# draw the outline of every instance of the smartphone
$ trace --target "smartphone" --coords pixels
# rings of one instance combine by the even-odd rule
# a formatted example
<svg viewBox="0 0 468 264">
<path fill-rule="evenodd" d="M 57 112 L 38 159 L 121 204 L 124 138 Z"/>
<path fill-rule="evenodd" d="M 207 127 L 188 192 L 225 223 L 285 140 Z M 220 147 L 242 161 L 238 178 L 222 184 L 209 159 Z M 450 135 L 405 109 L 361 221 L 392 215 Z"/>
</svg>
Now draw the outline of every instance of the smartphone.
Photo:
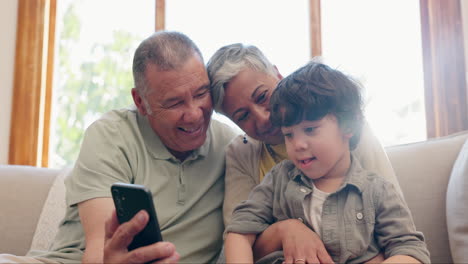
<svg viewBox="0 0 468 264">
<path fill-rule="evenodd" d="M 136 235 L 131 243 L 128 247 L 128 250 L 132 250 L 140 247 L 149 245 L 163 240 L 158 222 L 151 192 L 145 186 L 141 185 L 122 183 L 114 183 L 111 187 L 111 191 L 116 210 L 117 217 L 120 224 L 128 221 L 141 210 L 146 210 L 149 215 L 149 220 L 145 228 L 140 233 Z"/>
</svg>

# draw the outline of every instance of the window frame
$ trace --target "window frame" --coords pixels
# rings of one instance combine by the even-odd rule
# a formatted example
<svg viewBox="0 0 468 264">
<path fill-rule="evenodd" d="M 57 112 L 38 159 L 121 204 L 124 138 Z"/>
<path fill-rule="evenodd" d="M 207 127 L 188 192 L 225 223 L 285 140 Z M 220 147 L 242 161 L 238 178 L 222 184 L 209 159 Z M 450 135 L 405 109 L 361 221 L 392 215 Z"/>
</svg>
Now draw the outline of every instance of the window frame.
<svg viewBox="0 0 468 264">
<path fill-rule="evenodd" d="M 9 151 L 9 164 L 39 166 L 47 167 L 48 157 L 49 135 L 53 70 L 56 6 L 56 0 L 18 0 L 18 9 L 15 63 L 12 110 L 11 115 Z"/>
<path fill-rule="evenodd" d="M 18 0 L 18 15 L 14 83 L 13 90 L 12 114 L 10 130 L 9 164 L 38 166 L 43 167 L 48 167 L 49 139 L 49 133 L 52 99 L 52 90 L 55 32 L 56 6 L 57 0 Z M 428 138 L 439 137 L 468 129 L 468 118 L 467 93 L 461 10 L 460 0 L 450 0 L 440 1 L 420 0 L 421 30 L 422 37 L 424 82 L 427 132 Z M 309 0 L 309 12 L 311 57 L 322 55 L 320 0 Z M 156 32 L 165 29 L 165 0 L 154 0 L 156 4 L 155 27 Z"/>
<path fill-rule="evenodd" d="M 427 135 L 428 138 L 440 137 L 468 129 L 468 115 L 467 90 L 465 66 L 465 56 L 463 34 L 463 25 L 460 0 L 446 0 L 442 1 L 420 0 L 421 23 L 423 55 L 423 63 L 426 117 Z"/>
</svg>

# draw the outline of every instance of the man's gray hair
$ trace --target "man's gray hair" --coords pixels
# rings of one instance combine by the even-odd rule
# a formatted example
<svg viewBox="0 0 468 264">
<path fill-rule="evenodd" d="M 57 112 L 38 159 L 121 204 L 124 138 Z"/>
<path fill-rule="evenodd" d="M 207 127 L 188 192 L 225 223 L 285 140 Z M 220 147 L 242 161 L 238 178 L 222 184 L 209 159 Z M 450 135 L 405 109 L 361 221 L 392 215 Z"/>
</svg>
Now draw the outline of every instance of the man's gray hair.
<svg viewBox="0 0 468 264">
<path fill-rule="evenodd" d="M 194 54 L 198 54 L 203 63 L 203 58 L 201 52 L 192 40 L 182 33 L 173 31 L 160 31 L 153 34 L 140 43 L 134 54 L 133 65 L 133 74 L 135 87 L 143 99 L 144 103 L 147 104 L 145 96 L 146 97 L 148 90 L 147 81 L 145 75 L 146 69 L 148 64 L 152 64 L 158 67 L 159 70 L 166 71 L 175 70 L 183 66 L 186 61 L 191 58 Z"/>
<path fill-rule="evenodd" d="M 213 105 L 216 111 L 222 113 L 221 105 L 222 105 L 225 93 L 225 89 L 228 82 L 237 75 L 241 71 L 247 67 L 256 71 L 265 73 L 271 75 L 275 75 L 276 73 L 274 66 L 256 46 L 237 43 L 234 44 L 228 45 L 221 48 L 211 57 L 207 64 L 207 69 L 211 85 L 211 94 L 213 102 Z"/>
</svg>

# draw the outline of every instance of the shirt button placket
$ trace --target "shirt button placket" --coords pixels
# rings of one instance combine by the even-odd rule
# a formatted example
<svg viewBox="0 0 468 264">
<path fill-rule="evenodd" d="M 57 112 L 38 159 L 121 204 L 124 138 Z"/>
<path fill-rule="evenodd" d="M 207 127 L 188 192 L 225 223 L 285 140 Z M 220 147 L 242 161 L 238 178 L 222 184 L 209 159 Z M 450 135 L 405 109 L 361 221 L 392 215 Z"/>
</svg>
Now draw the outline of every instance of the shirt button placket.
<svg viewBox="0 0 468 264">
<path fill-rule="evenodd" d="M 177 203 L 181 205 L 184 205 L 186 196 L 186 188 L 184 178 L 184 166 L 183 164 L 179 164 L 179 180 L 178 195 L 178 199 Z"/>
</svg>

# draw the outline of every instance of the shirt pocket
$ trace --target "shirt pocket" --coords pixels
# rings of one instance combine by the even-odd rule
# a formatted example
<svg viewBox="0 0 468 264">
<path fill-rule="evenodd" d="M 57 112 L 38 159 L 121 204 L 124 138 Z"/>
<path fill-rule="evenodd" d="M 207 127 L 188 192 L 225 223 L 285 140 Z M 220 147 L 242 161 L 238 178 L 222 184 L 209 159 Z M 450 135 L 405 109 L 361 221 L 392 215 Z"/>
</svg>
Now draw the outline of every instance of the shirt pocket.
<svg viewBox="0 0 468 264">
<path fill-rule="evenodd" d="M 346 250 L 352 255 L 349 257 L 353 258 L 358 257 L 362 255 L 367 251 L 369 247 L 374 241 L 375 214 L 373 210 L 365 209 L 360 206 L 352 210 L 348 210 L 345 216 L 345 242 Z"/>
</svg>

